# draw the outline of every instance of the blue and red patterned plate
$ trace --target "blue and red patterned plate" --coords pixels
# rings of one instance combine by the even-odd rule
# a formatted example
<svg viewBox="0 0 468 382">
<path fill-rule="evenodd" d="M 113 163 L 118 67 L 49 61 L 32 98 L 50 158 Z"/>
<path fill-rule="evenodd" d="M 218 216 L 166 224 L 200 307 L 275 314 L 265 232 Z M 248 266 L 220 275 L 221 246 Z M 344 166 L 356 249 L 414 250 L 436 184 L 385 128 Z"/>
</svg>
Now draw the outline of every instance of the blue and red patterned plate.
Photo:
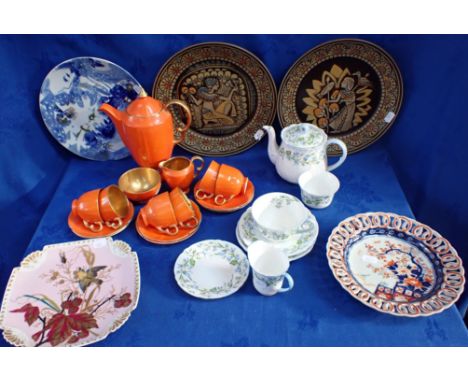
<svg viewBox="0 0 468 382">
<path fill-rule="evenodd" d="M 343 220 L 333 231 L 328 240 L 327 247 L 327 256 L 329 265 L 336 279 L 352 296 L 368 306 L 381 312 L 408 317 L 427 316 L 441 312 L 454 304 L 463 292 L 465 280 L 462 262 L 456 251 L 449 242 L 433 229 L 410 218 L 391 213 L 377 212 L 356 215 Z"/>
</svg>

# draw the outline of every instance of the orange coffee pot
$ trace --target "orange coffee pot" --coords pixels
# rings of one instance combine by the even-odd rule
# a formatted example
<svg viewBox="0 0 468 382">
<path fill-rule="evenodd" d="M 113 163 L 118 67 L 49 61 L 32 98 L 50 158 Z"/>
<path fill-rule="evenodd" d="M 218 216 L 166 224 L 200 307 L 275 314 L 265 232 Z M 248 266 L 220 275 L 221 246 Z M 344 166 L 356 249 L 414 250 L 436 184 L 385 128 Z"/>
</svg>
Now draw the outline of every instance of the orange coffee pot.
<svg viewBox="0 0 468 382">
<path fill-rule="evenodd" d="M 159 162 L 169 159 L 172 155 L 174 145 L 183 141 L 185 134 L 191 123 L 191 113 L 189 108 L 183 101 L 177 100 L 172 100 L 165 105 L 161 102 L 151 97 L 143 90 L 137 99 L 130 103 L 125 111 L 120 111 L 108 104 L 104 104 L 98 109 L 108 115 L 114 124 L 123 142 L 130 152 L 132 156 L 139 166 L 157 168 Z M 180 135 L 179 139 L 174 139 L 174 125 L 173 118 L 167 107 L 171 105 L 177 105 L 183 108 L 186 115 L 187 121 L 184 128 L 178 128 Z"/>
</svg>

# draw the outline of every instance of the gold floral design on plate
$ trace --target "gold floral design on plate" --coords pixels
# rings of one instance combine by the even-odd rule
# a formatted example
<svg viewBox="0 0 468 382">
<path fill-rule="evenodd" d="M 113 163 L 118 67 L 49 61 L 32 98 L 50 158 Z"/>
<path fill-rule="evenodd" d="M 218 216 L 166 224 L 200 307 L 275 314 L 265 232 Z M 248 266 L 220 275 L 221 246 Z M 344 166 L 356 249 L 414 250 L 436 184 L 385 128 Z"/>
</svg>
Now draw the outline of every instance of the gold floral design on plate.
<svg viewBox="0 0 468 382">
<path fill-rule="evenodd" d="M 293 64 L 282 81 L 278 96 L 278 116 L 282 127 L 303 122 L 313 123 L 324 130 L 332 138 L 339 138 L 346 143 L 349 153 L 360 151 L 379 139 L 393 124 L 401 106 L 403 95 L 403 83 L 398 67 L 390 55 L 375 44 L 360 39 L 341 39 L 322 44 L 307 52 Z M 334 144 L 328 147 L 328 155 L 341 155 L 340 149 Z"/>
</svg>

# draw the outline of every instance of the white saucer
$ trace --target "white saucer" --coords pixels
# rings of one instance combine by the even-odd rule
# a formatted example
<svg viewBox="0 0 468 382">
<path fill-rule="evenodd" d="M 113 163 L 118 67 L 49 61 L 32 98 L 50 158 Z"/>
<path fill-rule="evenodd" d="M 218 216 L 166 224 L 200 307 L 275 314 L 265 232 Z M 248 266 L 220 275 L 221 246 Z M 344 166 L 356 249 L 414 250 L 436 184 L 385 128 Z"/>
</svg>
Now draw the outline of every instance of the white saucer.
<svg viewBox="0 0 468 382">
<path fill-rule="evenodd" d="M 205 240 L 194 244 L 184 250 L 178 257 L 174 266 L 174 275 L 177 283 L 185 292 L 195 297 L 205 299 L 214 299 L 226 297 L 236 292 L 246 282 L 249 272 L 249 263 L 247 258 L 242 250 L 230 242 L 219 240 Z"/>
<path fill-rule="evenodd" d="M 239 220 L 236 229 L 236 234 L 238 242 L 244 250 L 247 250 L 248 246 L 254 242 L 260 240 L 266 241 L 272 243 L 285 253 L 287 254 L 290 260 L 296 260 L 306 255 L 311 252 L 315 244 L 319 230 L 318 224 L 313 214 L 309 212 L 310 214 L 309 219 L 313 222 L 314 229 L 309 232 L 293 235 L 289 240 L 273 242 L 263 237 L 257 228 L 251 212 L 251 207 L 244 212 L 244 213 Z"/>
</svg>

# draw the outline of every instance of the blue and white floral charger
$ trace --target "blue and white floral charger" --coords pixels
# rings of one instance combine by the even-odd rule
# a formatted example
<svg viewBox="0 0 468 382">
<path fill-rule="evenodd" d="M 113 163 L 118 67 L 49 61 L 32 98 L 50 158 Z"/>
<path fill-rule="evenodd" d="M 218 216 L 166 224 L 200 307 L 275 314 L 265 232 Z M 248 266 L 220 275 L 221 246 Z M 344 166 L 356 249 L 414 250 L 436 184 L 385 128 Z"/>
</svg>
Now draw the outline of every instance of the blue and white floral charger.
<svg viewBox="0 0 468 382">
<path fill-rule="evenodd" d="M 123 111 L 129 103 L 138 96 L 142 88 L 135 78 L 122 68 L 111 62 L 99 58 L 89 57 L 76 57 L 63 62 L 51 70 L 42 84 L 39 100 L 42 117 L 49 131 L 57 141 L 70 151 L 81 157 L 94 160 L 117 160 L 128 156 L 129 152 L 125 147 L 111 120 L 103 113 L 97 110 L 102 103 L 108 103 Z"/>
</svg>

